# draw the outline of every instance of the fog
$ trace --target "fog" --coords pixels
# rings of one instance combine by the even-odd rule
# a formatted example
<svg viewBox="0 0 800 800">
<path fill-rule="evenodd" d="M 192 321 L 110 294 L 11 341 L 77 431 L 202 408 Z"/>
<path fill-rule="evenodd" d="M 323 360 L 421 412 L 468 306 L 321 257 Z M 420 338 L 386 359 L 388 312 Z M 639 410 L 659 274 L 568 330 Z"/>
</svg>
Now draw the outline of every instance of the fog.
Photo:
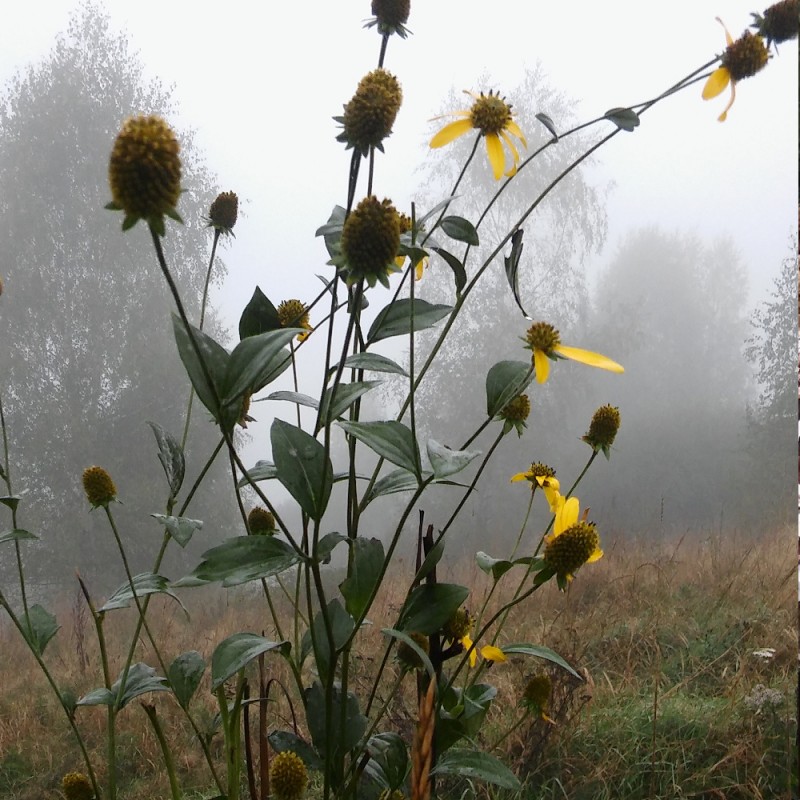
<svg viewBox="0 0 800 800">
<path fill-rule="evenodd" d="M 331 273 L 322 241 L 313 233 L 345 199 L 349 161 L 331 120 L 375 61 L 377 36 L 362 29 L 369 2 L 315 3 L 268 12 L 235 1 L 211 17 L 148 1 L 136 5 L 37 3 L 13 10 L 1 47 L 0 181 L 5 252 L 0 264 L 0 379 L 16 492 L 28 491 L 20 508 L 25 527 L 40 536 L 28 565 L 43 588 L 69 586 L 77 565 L 102 592 L 122 582 L 99 514 L 89 515 L 78 484 L 82 467 L 99 462 L 114 472 L 135 568 L 147 569 L 163 529 L 147 515 L 163 510 L 164 485 L 148 420 L 180 434 L 188 392 L 169 329 L 169 304 L 144 226 L 122 236 L 118 218 L 107 212 L 106 157 L 121 120 L 131 113 L 159 111 L 179 130 L 184 154 L 183 229 L 171 226 L 166 245 L 193 312 L 197 312 L 210 239 L 202 220 L 217 190 L 236 190 L 243 215 L 216 268 L 209 330 L 231 349 L 240 313 L 258 284 L 275 304 L 291 296 L 311 300 Z M 451 535 L 453 556 L 480 547 L 499 557 L 512 545 L 525 515 L 529 487 L 508 480 L 536 460 L 551 464 L 569 487 L 592 452 L 581 440 L 598 405 L 619 407 L 622 425 L 609 459 L 597 458 L 577 491 L 605 538 L 751 531 L 786 524 L 794 515 L 796 434 L 797 43 L 789 41 L 763 73 L 740 86 L 727 123 L 716 122 L 726 98 L 704 104 L 699 85 L 657 106 L 634 132 L 621 134 L 560 186 L 525 227 L 519 299 L 528 316 L 553 322 L 565 343 L 606 354 L 626 367 L 619 376 L 561 360 L 546 385 L 530 387 L 533 411 L 523 434 L 506 436 Z M 486 15 L 485 3 L 439 1 L 412 6 L 409 40 L 392 40 L 386 65 L 400 77 L 405 100 L 394 132 L 377 164 L 378 194 L 423 213 L 446 195 L 472 143 L 466 138 L 433 153 L 426 142 L 443 123 L 430 118 L 466 106 L 462 89 L 500 89 L 513 103 L 531 152 L 550 137 L 534 115 L 544 111 L 563 129 L 615 107 L 651 98 L 721 50 L 725 39 L 712 2 L 677 2 L 656 11 L 624 3 L 584 4 L 580 27 L 562 11 L 509 2 L 508 20 Z M 531 357 L 520 341 L 529 325 L 498 262 L 466 306 L 418 397 L 419 437 L 458 447 L 485 415 L 484 381 L 493 362 Z M 482 227 L 479 254 L 489 252 L 532 197 L 593 140 L 588 133 L 565 141 L 523 174 Z M 199 506 L 189 513 L 206 523 L 186 550 L 170 552 L 167 572 L 177 578 L 195 564 L 201 551 L 242 529 L 222 458 Z M 269 426 L 275 415 L 294 420 L 294 407 L 260 397 L 240 441 L 246 465 L 270 458 Z M 472 170 L 451 211 L 474 220 L 496 187 L 483 160 Z M 415 291 L 430 302 L 453 302 L 453 274 L 435 256 Z M 218 439 L 206 412 L 195 408 L 190 455 L 192 480 Z M 362 408 L 365 420 L 396 414 L 405 385 L 388 379 Z M 302 350 L 301 392 L 318 394 L 324 337 L 315 335 Z M 456 501 L 442 487 L 421 505 L 427 524 L 443 525 Z M 403 505 L 400 495 L 366 518 L 375 535 L 387 535 Z M 750 22 L 748 3 L 729 2 L 725 19 L 734 34 Z M 369 320 L 392 296 L 380 286 L 369 293 Z M 345 499 L 337 487 L 328 524 L 336 531 Z M 378 351 L 405 362 L 408 347 L 391 342 Z M 422 333 L 415 356 L 423 360 L 436 334 Z M 400 553 L 413 555 L 415 516 Z M 331 455 L 340 469 L 347 454 L 339 438 Z M 491 429 L 473 445 L 485 451 L 498 431 Z M 10 576 L 11 557 L 2 552 L 0 580 Z M 275 491 L 273 501 L 292 518 L 285 494 Z M 288 375 L 262 393 L 293 388 Z"/>
</svg>

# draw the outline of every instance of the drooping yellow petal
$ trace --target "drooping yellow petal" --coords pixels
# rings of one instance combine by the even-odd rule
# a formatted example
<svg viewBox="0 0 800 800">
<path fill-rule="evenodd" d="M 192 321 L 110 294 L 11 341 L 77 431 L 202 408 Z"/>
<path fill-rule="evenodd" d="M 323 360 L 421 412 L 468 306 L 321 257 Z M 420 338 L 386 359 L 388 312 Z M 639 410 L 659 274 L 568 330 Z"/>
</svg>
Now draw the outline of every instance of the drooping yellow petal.
<svg viewBox="0 0 800 800">
<path fill-rule="evenodd" d="M 538 383 L 542 384 L 546 382 L 549 375 L 550 360 L 543 351 L 537 348 L 533 352 L 533 357 L 536 379 Z"/>
<path fill-rule="evenodd" d="M 499 135 L 508 147 L 511 152 L 512 157 L 515 165 L 519 162 L 520 158 L 519 152 L 515 145 L 511 139 L 505 131 L 501 131 Z"/>
<path fill-rule="evenodd" d="M 415 267 L 415 280 L 418 281 L 423 277 L 424 270 L 428 263 L 428 259 L 424 257 L 418 261 Z"/>
<path fill-rule="evenodd" d="M 505 158 L 501 142 L 499 136 L 493 133 L 485 134 L 487 155 L 493 171 L 494 180 L 498 180 L 502 177 L 504 170 Z"/>
<path fill-rule="evenodd" d="M 510 120 L 505 126 L 505 130 L 506 130 L 518 138 L 522 142 L 523 146 L 527 148 L 527 142 L 525 137 L 518 125 L 514 120 Z"/>
<path fill-rule="evenodd" d="M 469 650 L 469 659 L 470 667 L 475 667 L 477 660 L 477 650 L 473 646 L 473 642 L 469 635 L 464 635 L 460 641 L 465 650 Z"/>
<path fill-rule="evenodd" d="M 618 373 L 623 373 L 624 369 L 621 365 L 605 356 L 597 353 L 579 348 L 559 345 L 553 349 L 557 353 L 571 360 L 577 361 L 584 364 Z"/>
<path fill-rule="evenodd" d="M 545 485 L 543 489 L 546 499 L 550 508 L 551 513 L 556 514 L 560 507 L 563 501 L 563 499 L 557 487 Z"/>
<path fill-rule="evenodd" d="M 570 497 L 561 504 L 556 514 L 554 525 L 554 535 L 558 536 L 570 527 L 576 524 L 578 520 L 579 508 L 579 500 L 575 497 Z"/>
<path fill-rule="evenodd" d="M 588 559 L 586 563 L 592 563 L 602 558 L 604 554 L 600 548 L 597 548 Z"/>
<path fill-rule="evenodd" d="M 449 123 L 436 134 L 431 140 L 429 146 L 434 149 L 445 145 L 449 143 L 472 130 L 472 121 L 468 118 L 464 118 Z"/>
<path fill-rule="evenodd" d="M 729 46 L 733 44 L 733 38 L 728 30 L 726 26 L 720 17 L 715 17 L 716 21 L 723 27 L 725 33 L 726 41 L 727 45 Z"/>
<path fill-rule="evenodd" d="M 517 482 L 525 480 L 529 480 L 531 476 L 531 472 L 522 472 L 518 473 L 511 477 L 510 482 Z"/>
<path fill-rule="evenodd" d="M 491 645 L 487 645 L 481 648 L 481 655 L 483 659 L 499 663 L 507 661 L 507 657 L 501 649 Z"/>
<path fill-rule="evenodd" d="M 560 483 L 557 478 L 550 476 L 536 476 L 536 480 L 539 485 L 544 488 L 549 487 L 553 488 L 557 490 L 560 488 Z"/>
<path fill-rule="evenodd" d="M 731 80 L 731 95 L 728 103 L 722 113 L 718 118 L 718 121 L 723 122 L 727 119 L 727 115 L 729 110 L 732 106 L 735 100 L 736 95 L 735 82 Z"/>
<path fill-rule="evenodd" d="M 731 78 L 730 71 L 724 66 L 717 69 L 710 75 L 705 84 L 702 93 L 702 97 L 705 101 L 711 99 L 721 94 L 730 82 Z"/>
</svg>

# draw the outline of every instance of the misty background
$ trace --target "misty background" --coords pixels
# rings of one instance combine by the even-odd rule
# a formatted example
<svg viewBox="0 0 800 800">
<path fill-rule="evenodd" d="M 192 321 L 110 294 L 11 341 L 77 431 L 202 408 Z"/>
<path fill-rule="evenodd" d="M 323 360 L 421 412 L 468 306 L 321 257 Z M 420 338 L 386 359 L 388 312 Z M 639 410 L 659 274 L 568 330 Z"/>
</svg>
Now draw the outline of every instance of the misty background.
<svg viewBox="0 0 800 800">
<path fill-rule="evenodd" d="M 20 525 L 40 538 L 25 548 L 26 569 L 45 594 L 73 585 L 75 567 L 102 593 L 123 582 L 112 539 L 100 514 L 89 514 L 79 479 L 84 466 L 100 464 L 111 472 L 124 504 L 115 509 L 136 572 L 149 569 L 164 530 L 148 514 L 163 512 L 166 489 L 148 420 L 180 436 L 189 391 L 170 331 L 170 303 L 144 226 L 122 235 L 119 216 L 106 211 L 108 153 L 125 116 L 158 112 L 175 125 L 181 139 L 185 192 L 178 207 L 187 225 L 169 225 L 165 248 L 190 312 L 196 320 L 211 240 L 202 220 L 218 191 L 237 190 L 243 214 L 216 267 L 208 332 L 232 348 L 240 312 L 258 284 L 275 304 L 292 296 L 309 302 L 332 271 L 315 230 L 345 198 L 348 156 L 335 138 L 334 116 L 377 57 L 378 37 L 361 28 L 369 3 L 314 4 L 304 24 L 288 9 L 256 22 L 235 2 L 220 20 L 201 20 L 171 7 L 159 9 L 159 25 L 145 25 L 152 4 L 144 3 L 137 20 L 118 3 L 80 2 L 71 8 L 36 2 L 45 25 L 21 17 L 3 56 L 0 113 L 0 228 L 5 247 L 0 264 L 0 381 L 15 492 L 22 494 Z M 704 104 L 692 88 L 648 113 L 634 134 L 621 134 L 560 186 L 526 225 L 519 298 L 530 317 L 555 323 L 564 343 L 602 352 L 626 366 L 622 376 L 560 361 L 546 385 L 530 387 L 533 410 L 524 436 L 507 435 L 449 538 L 453 559 L 481 548 L 500 558 L 512 546 L 527 508 L 527 486 L 508 479 L 535 461 L 548 462 L 568 486 L 591 454 L 581 437 L 598 405 L 618 405 L 623 422 L 609 462 L 598 458 L 577 492 L 607 543 L 632 537 L 760 531 L 793 521 L 795 501 L 797 326 L 797 44 L 791 41 L 763 74 L 743 85 L 725 126 L 715 122 L 725 100 Z M 725 43 L 710 3 L 679 3 L 668 9 L 623 13 L 629 4 L 610 4 L 588 38 L 583 28 L 555 43 L 556 19 L 494 20 L 480 32 L 479 4 L 442 2 L 412 10 L 409 41 L 391 40 L 386 68 L 399 74 L 406 100 L 377 169 L 379 196 L 391 196 L 400 210 L 424 212 L 447 194 L 473 142 L 468 136 L 432 153 L 425 144 L 442 123 L 429 119 L 470 104 L 462 89 L 500 89 L 512 103 L 531 152 L 550 137 L 534 116 L 544 110 L 562 130 L 609 107 L 648 99 L 706 60 Z M 484 376 L 495 361 L 528 357 L 520 341 L 528 326 L 497 263 L 470 298 L 418 398 L 419 436 L 457 447 L 485 416 Z M 171 548 L 163 572 L 176 579 L 195 565 L 202 551 L 242 531 L 225 458 L 219 458 L 188 515 L 205 523 L 186 549 Z M 518 178 L 480 230 L 487 253 L 533 196 L 599 135 L 593 130 L 564 140 Z M 269 425 L 275 415 L 294 420 L 293 405 L 258 401 L 241 439 L 246 465 L 269 457 Z M 483 156 L 474 163 L 451 211 L 474 221 L 496 187 Z M 209 415 L 196 403 L 187 457 L 189 486 L 218 441 Z M 453 275 L 436 256 L 415 291 L 430 302 L 453 302 Z M 397 412 L 406 386 L 387 379 L 365 406 L 364 419 L 384 419 Z M 301 350 L 301 392 L 318 393 L 322 336 Z M 459 497 L 441 487 L 425 495 L 426 522 L 443 524 Z M 370 535 L 386 535 L 403 506 L 395 496 L 370 513 Z M 0 545 L 0 581 L 14 585 L 12 545 Z M 729 3 L 733 34 L 749 22 L 748 4 Z M 310 51 L 338 54 L 330 70 L 311 64 Z M 606 57 L 605 36 L 624 43 L 621 61 Z M 372 315 L 392 297 L 380 287 L 369 294 Z M 682 47 L 658 49 L 680 21 Z M 339 524 L 344 494 L 336 490 L 329 529 Z M 284 494 L 266 485 L 281 513 L 292 519 Z M 418 361 L 434 341 L 435 331 L 418 335 Z M 410 559 L 417 528 L 412 522 L 400 552 Z M 389 341 L 379 352 L 402 361 L 405 349 Z M 336 471 L 347 453 L 340 439 L 332 454 Z M 486 450 L 497 433 L 495 425 L 474 446 Z M 250 41 L 260 22 L 265 42 Z M 287 377 L 264 392 L 291 387 Z"/>
</svg>

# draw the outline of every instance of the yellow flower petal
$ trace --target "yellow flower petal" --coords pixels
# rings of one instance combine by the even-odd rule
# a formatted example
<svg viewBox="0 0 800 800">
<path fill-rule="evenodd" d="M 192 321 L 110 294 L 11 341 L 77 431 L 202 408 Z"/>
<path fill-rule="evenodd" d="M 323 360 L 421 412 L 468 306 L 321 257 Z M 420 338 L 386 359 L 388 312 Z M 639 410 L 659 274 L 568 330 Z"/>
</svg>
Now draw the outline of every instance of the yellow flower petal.
<svg viewBox="0 0 800 800">
<path fill-rule="evenodd" d="M 477 650 L 473 646 L 473 641 L 469 635 L 464 635 L 460 641 L 465 650 L 465 651 L 469 650 L 469 659 L 470 667 L 475 667 L 477 660 Z"/>
<path fill-rule="evenodd" d="M 542 487 L 551 512 L 551 513 L 556 514 L 561 505 L 562 497 L 557 487 L 547 486 Z"/>
<path fill-rule="evenodd" d="M 531 475 L 531 472 L 522 472 L 518 473 L 511 477 L 510 482 L 517 482 L 525 480 L 528 480 Z"/>
<path fill-rule="evenodd" d="M 569 359 L 595 367 L 608 370 L 617 373 L 623 373 L 624 369 L 620 364 L 600 354 L 578 348 L 561 345 L 554 348 L 555 352 Z"/>
<path fill-rule="evenodd" d="M 518 125 L 514 120 L 510 120 L 506 125 L 505 128 L 507 131 L 515 136 L 522 142 L 523 146 L 527 148 L 527 142 L 525 137 Z"/>
<path fill-rule="evenodd" d="M 729 46 L 733 44 L 733 38 L 724 23 L 720 17 L 715 17 L 716 21 L 723 27 L 725 33 L 726 41 L 727 45 Z"/>
<path fill-rule="evenodd" d="M 579 500 L 575 497 L 570 497 L 561 505 L 556 515 L 554 526 L 554 535 L 558 536 L 570 527 L 576 524 L 578 520 L 579 510 Z"/>
<path fill-rule="evenodd" d="M 602 558 L 604 554 L 600 548 L 597 548 L 588 559 L 586 563 L 592 563 Z"/>
<path fill-rule="evenodd" d="M 493 133 L 485 134 L 486 147 L 487 155 L 493 171 L 494 179 L 498 180 L 503 176 L 505 162 L 505 158 L 501 142 L 499 136 Z"/>
<path fill-rule="evenodd" d="M 520 160 L 520 156 L 519 152 L 511 139 L 505 131 L 501 131 L 499 135 L 508 147 L 511 152 L 514 164 L 515 165 Z"/>
<path fill-rule="evenodd" d="M 415 269 L 415 280 L 420 281 L 423 275 L 424 269 L 427 265 L 427 259 L 423 258 L 416 263 Z"/>
<path fill-rule="evenodd" d="M 441 147 L 449 143 L 472 130 L 472 121 L 468 118 L 464 118 L 449 123 L 436 134 L 431 140 L 429 147 L 434 148 Z"/>
<path fill-rule="evenodd" d="M 534 348 L 533 355 L 536 379 L 538 383 L 542 384 L 546 382 L 549 374 L 550 360 L 542 350 Z"/>
<path fill-rule="evenodd" d="M 723 66 L 714 71 L 707 80 L 702 91 L 702 99 L 707 100 L 712 99 L 723 92 L 730 82 L 731 78 L 729 70 Z"/>
<path fill-rule="evenodd" d="M 491 645 L 487 645 L 481 648 L 481 655 L 483 659 L 499 663 L 505 662 L 508 658 L 501 649 Z"/>
<path fill-rule="evenodd" d="M 732 106 L 735 100 L 736 94 L 735 86 L 736 86 L 735 82 L 731 80 L 731 95 L 728 103 L 722 113 L 718 118 L 718 121 L 723 122 L 726 120 L 728 111 Z"/>
</svg>

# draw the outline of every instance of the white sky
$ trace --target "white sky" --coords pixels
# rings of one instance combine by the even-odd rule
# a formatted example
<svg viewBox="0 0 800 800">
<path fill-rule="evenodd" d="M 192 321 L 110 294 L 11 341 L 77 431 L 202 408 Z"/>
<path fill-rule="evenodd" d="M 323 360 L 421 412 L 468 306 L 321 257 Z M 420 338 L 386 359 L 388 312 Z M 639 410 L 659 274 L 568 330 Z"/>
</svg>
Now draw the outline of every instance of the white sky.
<svg viewBox="0 0 800 800">
<path fill-rule="evenodd" d="M 126 30 L 151 74 L 172 85 L 182 116 L 173 122 L 198 129 L 197 141 L 224 188 L 237 191 L 245 206 L 233 246 L 224 254 L 230 269 L 227 285 L 216 297 L 233 323 L 257 282 L 276 301 L 288 296 L 308 298 L 320 288 L 314 273 L 326 271 L 321 243 L 312 236 L 334 204 L 344 202 L 349 155 L 334 138 L 339 129 L 331 119 L 349 99 L 360 77 L 376 65 L 379 37 L 361 24 L 369 15 L 369 0 L 310 0 L 286 3 L 228 0 L 224 3 L 106 0 L 115 25 Z M 412 0 L 409 40 L 391 39 L 386 66 L 401 79 L 405 101 L 379 167 L 378 193 L 406 206 L 413 197 L 414 174 L 433 129 L 428 122 L 451 87 L 479 89 L 476 78 L 487 69 L 501 92 L 520 83 L 525 67 L 541 59 L 555 87 L 576 98 L 581 119 L 649 98 L 724 49 L 724 35 L 714 16 L 721 15 L 735 37 L 748 25 L 754 0 L 674 0 L 668 3 L 614 0 L 606 2 L 536 3 L 525 0 Z M 605 175 L 617 181 L 610 203 L 610 237 L 604 253 L 589 265 L 590 276 L 612 257 L 618 237 L 634 226 L 653 223 L 711 236 L 730 234 L 740 248 L 752 278 L 752 297 L 762 298 L 788 251 L 788 237 L 797 226 L 797 42 L 790 42 L 763 73 L 738 85 L 737 101 L 724 125 L 716 121 L 728 94 L 704 104 L 698 86 L 650 111 L 634 134 L 619 135 L 600 155 Z M 46 54 L 58 31 L 65 29 L 73 3 L 61 0 L 7 4 L 0 34 L 0 78 L 4 83 L 17 68 Z"/>
</svg>

